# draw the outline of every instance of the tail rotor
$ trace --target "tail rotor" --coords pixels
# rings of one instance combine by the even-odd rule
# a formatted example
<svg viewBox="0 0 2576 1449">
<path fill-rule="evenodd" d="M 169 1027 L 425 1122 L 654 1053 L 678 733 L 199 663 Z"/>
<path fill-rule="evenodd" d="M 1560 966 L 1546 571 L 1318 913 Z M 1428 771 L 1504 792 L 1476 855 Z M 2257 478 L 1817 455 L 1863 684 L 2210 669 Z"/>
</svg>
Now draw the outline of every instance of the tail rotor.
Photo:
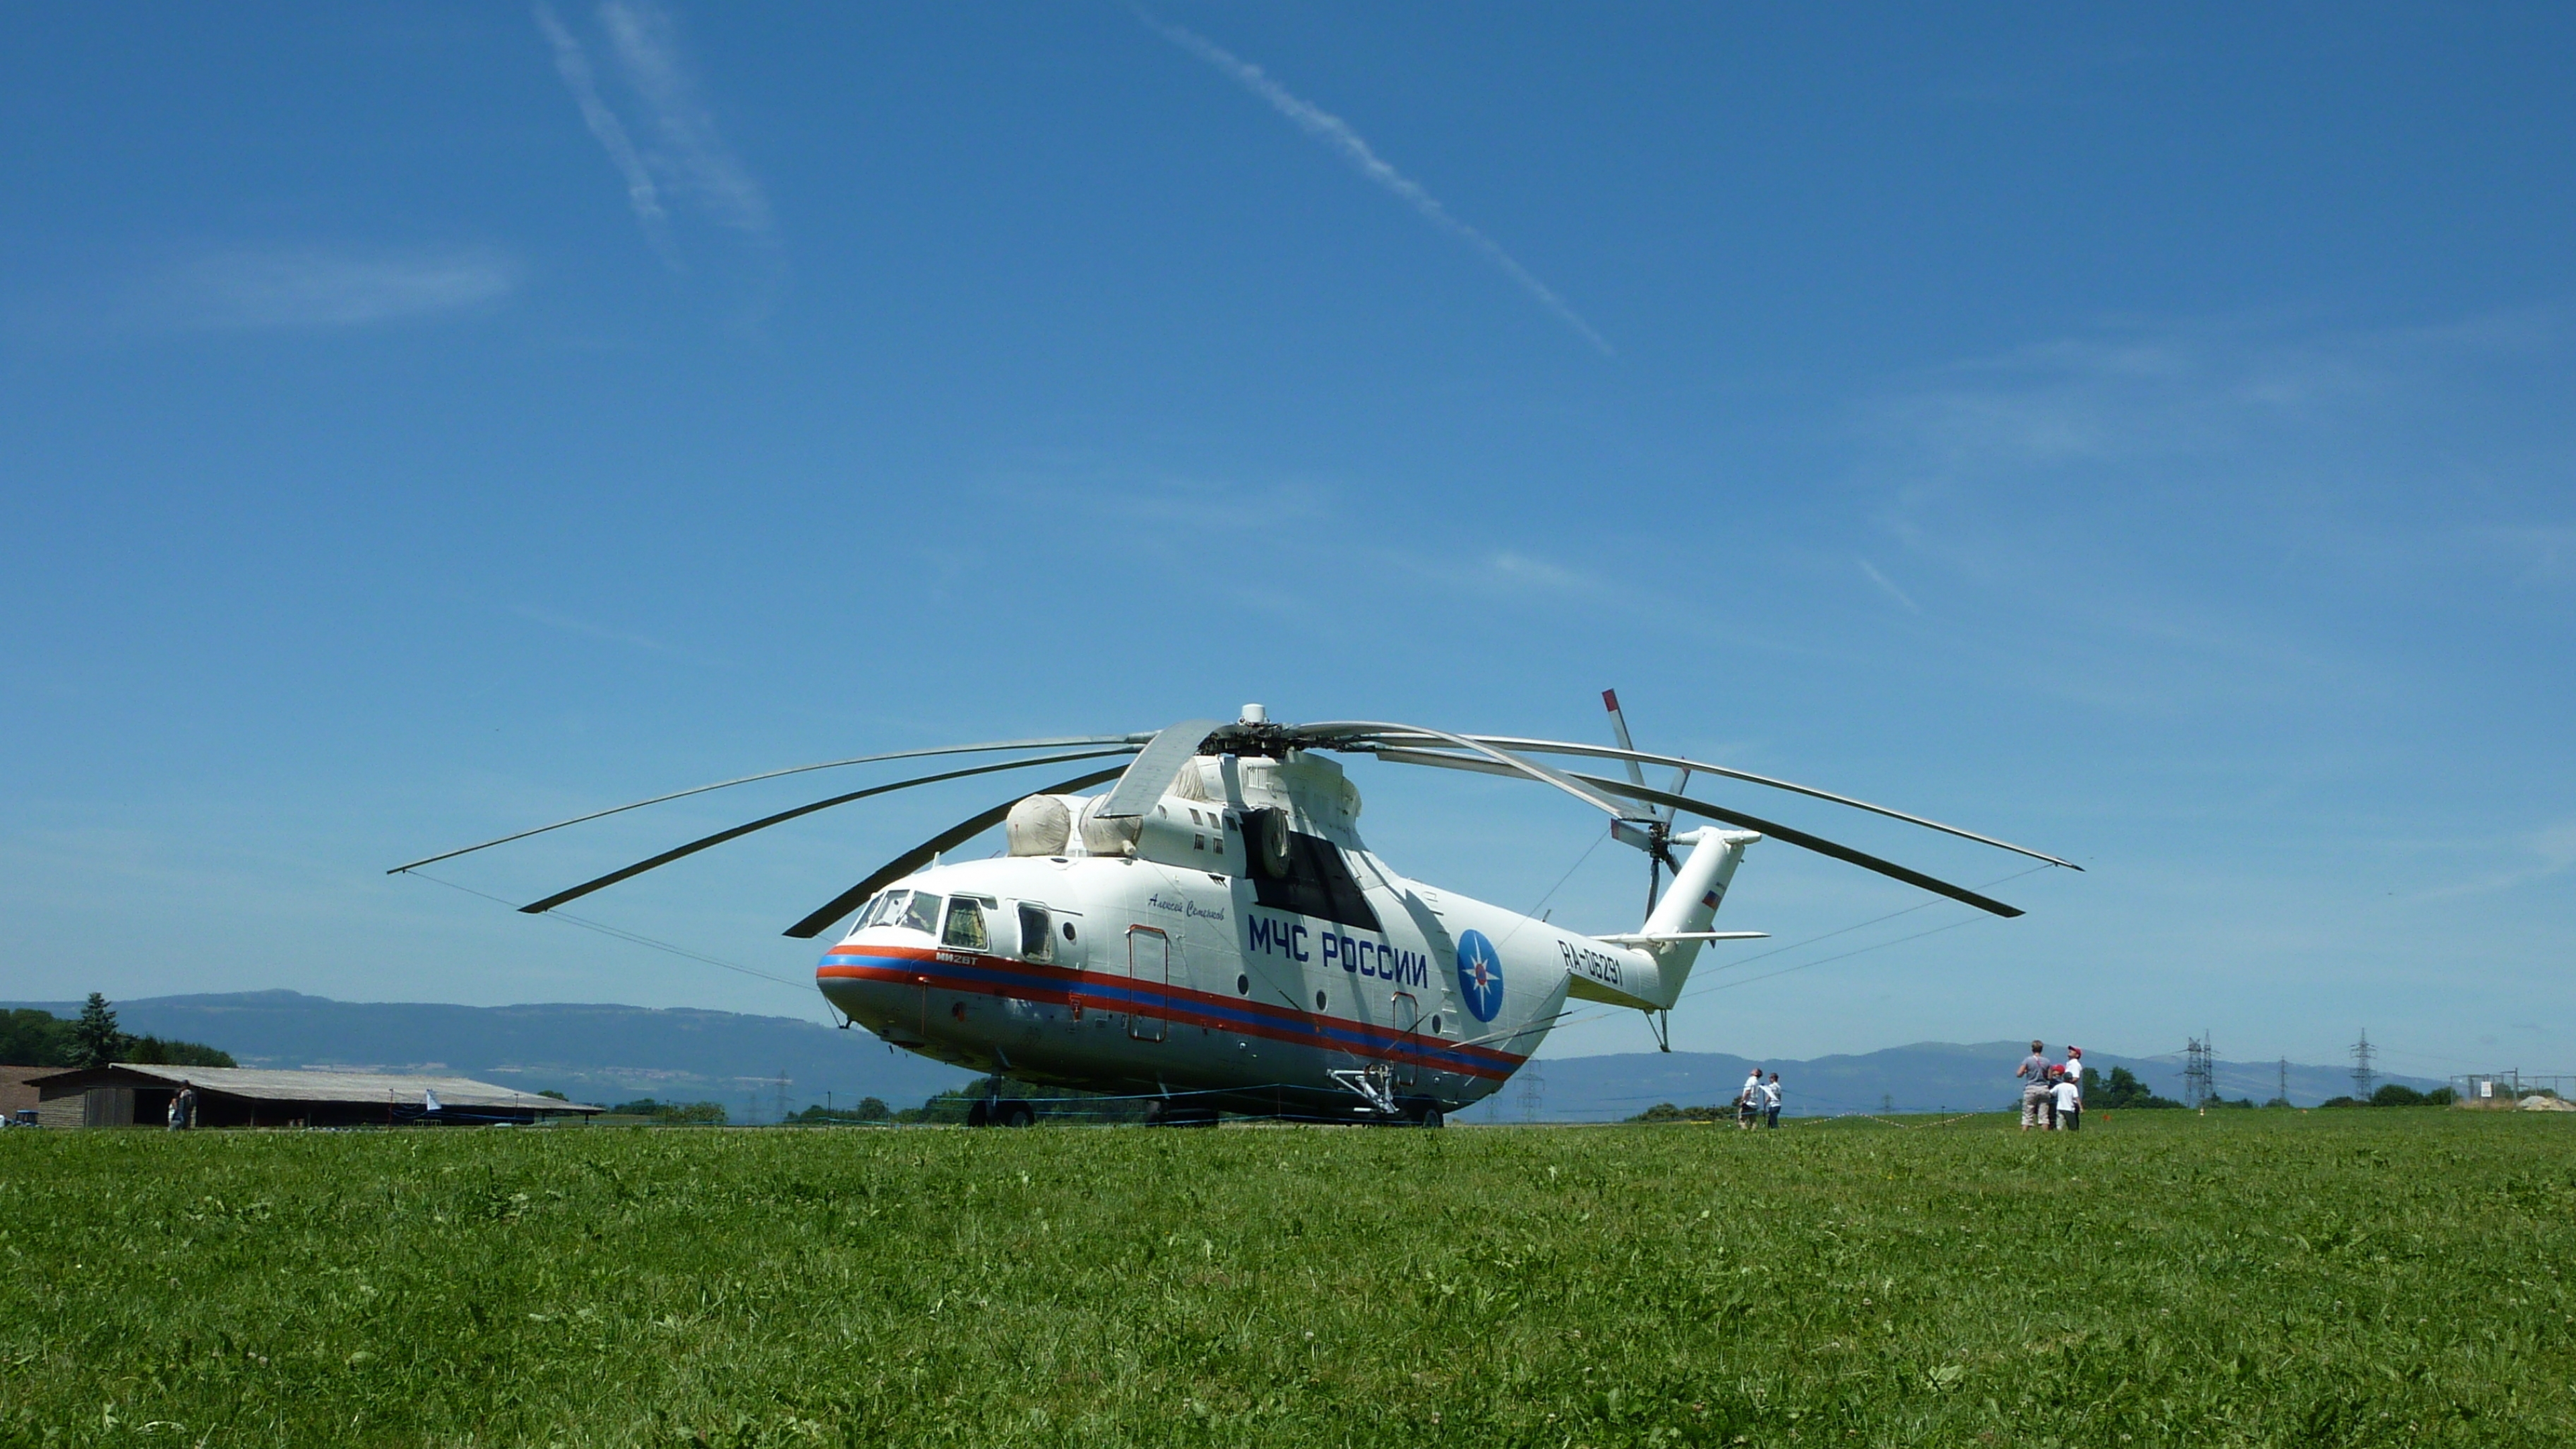
<svg viewBox="0 0 2576 1449">
<path fill-rule="evenodd" d="M 1644 818 L 1613 820 L 1613 837 L 1649 855 L 1648 915 L 1652 914 L 1660 895 L 1662 872 L 1669 867 L 1678 875 L 1680 868 L 1670 850 L 1674 813 L 1669 807 L 1648 803 L 1643 806 Z M 1615 689 L 1605 689 L 1602 695 L 1618 748 L 1626 753 L 1636 750 Z M 1642 767 L 1634 758 L 1623 760 L 1631 783 L 1643 791 L 1645 784 Z M 1678 768 L 1667 794 L 1682 794 L 1691 771 Z"/>
</svg>

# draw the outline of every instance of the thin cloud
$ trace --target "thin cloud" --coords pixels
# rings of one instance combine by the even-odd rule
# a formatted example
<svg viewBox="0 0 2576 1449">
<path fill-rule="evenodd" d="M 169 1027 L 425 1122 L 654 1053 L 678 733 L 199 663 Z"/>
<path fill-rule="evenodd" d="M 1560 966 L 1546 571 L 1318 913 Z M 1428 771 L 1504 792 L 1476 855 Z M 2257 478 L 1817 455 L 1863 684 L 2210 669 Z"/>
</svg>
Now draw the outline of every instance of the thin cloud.
<svg viewBox="0 0 2576 1449">
<path fill-rule="evenodd" d="M 2521 868 L 2419 893 L 2415 899 L 2434 900 L 2486 894 L 2511 889 L 2533 881 L 2563 875 L 2576 866 L 2576 821 L 2566 821 L 2536 831 L 2519 842 L 2534 862 Z"/>
<path fill-rule="evenodd" d="M 2516 566 L 2520 580 L 2528 584 L 2553 584 L 2567 582 L 2576 575 L 2576 526 L 2543 524 L 2471 527 L 2460 532 L 2467 553 L 2482 560 L 2500 558 Z"/>
<path fill-rule="evenodd" d="M 678 262 L 669 242 L 667 213 L 661 203 L 658 188 L 621 120 L 600 96 L 586 49 L 557 18 L 550 6 L 540 4 L 535 10 L 536 21 L 554 50 L 557 70 L 574 97 L 587 126 L 626 181 L 630 206 L 657 253 L 676 269 Z"/>
<path fill-rule="evenodd" d="M 356 252 L 318 248 L 225 250 L 205 255 L 171 269 L 146 290 L 136 310 L 143 322 L 213 330 L 345 327 L 426 317 L 495 301 L 513 291 L 520 271 L 509 257 L 492 249 L 477 247 Z"/>
<path fill-rule="evenodd" d="M 1858 562 L 1861 570 L 1868 580 L 1909 611 L 1918 614 L 1922 613 L 1920 606 L 1883 574 L 1866 558 L 1859 558 Z"/>
<path fill-rule="evenodd" d="M 1594 581 L 1586 574 L 1548 561 L 1506 550 L 1494 553 L 1486 560 L 1486 567 L 1493 579 L 1511 589 L 1535 589 L 1568 592 L 1588 590 Z"/>
<path fill-rule="evenodd" d="M 689 664 L 712 667 L 720 666 L 721 662 L 687 649 L 672 646 L 652 637 L 597 624 L 587 620 L 532 607 L 513 605 L 508 611 L 525 620 L 569 634 L 616 644 L 629 648 L 661 655 Z"/>
<path fill-rule="evenodd" d="M 709 220 L 767 246 L 773 239 L 775 220 L 763 188 L 725 143 L 713 112 L 688 64 L 672 15 L 650 0 L 604 0 L 596 14 L 616 71 L 642 114 L 631 128 L 602 92 L 588 47 L 542 3 L 535 10 L 537 24 L 554 50 L 557 68 L 589 128 L 625 182 L 630 206 L 658 255 L 677 271 L 681 265 L 670 232 L 670 199 L 687 199 Z"/>
<path fill-rule="evenodd" d="M 1489 236 L 1451 214 L 1441 202 L 1378 155 L 1346 122 L 1295 96 L 1257 67 L 1188 29 L 1163 23 L 1139 9 L 1139 21 L 1243 86 L 1310 135 L 1328 144 L 1368 179 L 1409 205 L 1420 215 L 1468 243 L 1605 356 L 1616 356 L 1613 347 L 1553 289 L 1536 277 Z"/>
<path fill-rule="evenodd" d="M 705 103 L 679 49 L 675 24 L 662 8 L 639 0 L 609 0 L 599 10 L 626 80 L 645 101 L 665 150 L 656 154 L 686 190 L 694 192 L 719 223 L 749 234 L 767 237 L 773 224 L 764 191 L 722 141 L 712 110 Z"/>
</svg>

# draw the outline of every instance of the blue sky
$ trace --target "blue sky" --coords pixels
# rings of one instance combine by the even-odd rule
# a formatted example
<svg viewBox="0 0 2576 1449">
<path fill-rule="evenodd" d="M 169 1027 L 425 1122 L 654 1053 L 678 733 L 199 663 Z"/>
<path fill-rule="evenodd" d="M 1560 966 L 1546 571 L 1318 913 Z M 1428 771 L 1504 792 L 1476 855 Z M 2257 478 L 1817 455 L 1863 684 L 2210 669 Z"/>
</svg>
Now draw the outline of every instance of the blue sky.
<svg viewBox="0 0 2576 1449">
<path fill-rule="evenodd" d="M 1365 717 L 1596 739 L 1601 687 L 1619 687 L 1643 742 L 1894 803 L 2083 861 L 1994 888 L 2032 914 L 2002 923 L 1775 844 L 1755 849 L 1721 923 L 1779 935 L 1710 962 L 1675 1044 L 1761 1056 L 2034 1035 L 2147 1054 L 2208 1028 L 2225 1056 L 2335 1061 L 2364 1025 L 2398 1071 L 2576 1067 L 2576 776 L 2568 751 L 2576 592 L 2574 22 L 2563 8 L 2226 7 L 2086 13 L 1233 5 L 669 9 L 563 1 L 550 7 L 284 6 L 243 13 L 14 7 L 0 23 L 0 186 L 0 993 L 27 999 L 288 987 L 353 999 L 613 1000 L 822 1015 L 813 993 L 526 917 L 383 867 L 550 817 L 761 768 L 925 743 L 1160 724 L 1261 699 L 1281 718 Z M 794 983 L 815 954 L 779 927 L 996 791 L 986 781 L 776 831 L 593 898 L 590 917 Z M 1642 864 L 1547 792 L 1355 762 L 1373 845 L 1420 877 L 1608 932 L 1635 926 Z M 454 864 L 455 883 L 520 901 L 688 836 L 826 792 L 806 780 L 706 797 Z M 2015 858 L 1743 789 L 1728 799 L 1976 885 L 2014 874 Z M 1568 1027 L 1551 1052 L 1637 1049 L 1645 1028 L 1618 1016 Z"/>
</svg>

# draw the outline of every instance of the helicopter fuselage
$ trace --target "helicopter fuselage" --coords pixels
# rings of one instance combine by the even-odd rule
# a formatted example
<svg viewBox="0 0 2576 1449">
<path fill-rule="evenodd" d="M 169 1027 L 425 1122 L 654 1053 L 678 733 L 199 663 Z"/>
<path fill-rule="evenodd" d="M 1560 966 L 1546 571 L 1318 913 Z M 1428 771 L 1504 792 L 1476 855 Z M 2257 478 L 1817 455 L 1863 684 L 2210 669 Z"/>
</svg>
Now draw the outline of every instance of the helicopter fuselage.
<svg viewBox="0 0 2576 1449">
<path fill-rule="evenodd" d="M 940 1060 L 1018 1079 L 1258 1113 L 1362 1118 L 1455 1109 L 1492 1093 L 1522 1064 L 1563 1010 L 1576 953 L 1600 963 L 1631 955 L 1513 912 L 1404 879 L 1364 851 L 1344 851 L 1359 898 L 1325 902 L 1344 920 L 1264 904 L 1258 879 L 1132 857 L 1005 858 L 933 867 L 889 888 L 817 967 L 818 987 L 836 1008 L 890 1043 Z"/>
</svg>

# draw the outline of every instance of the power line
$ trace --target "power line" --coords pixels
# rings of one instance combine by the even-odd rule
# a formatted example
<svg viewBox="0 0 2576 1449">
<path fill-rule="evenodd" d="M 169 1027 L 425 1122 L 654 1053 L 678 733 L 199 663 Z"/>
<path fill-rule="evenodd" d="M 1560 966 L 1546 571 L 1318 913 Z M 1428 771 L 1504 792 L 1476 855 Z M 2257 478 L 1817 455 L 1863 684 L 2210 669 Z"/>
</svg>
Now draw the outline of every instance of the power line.
<svg viewBox="0 0 2576 1449">
<path fill-rule="evenodd" d="M 543 919 L 556 920 L 638 945 L 803 991 L 810 989 L 810 983 L 795 981 L 700 953 L 600 922 L 558 910 L 543 913 Z M 516 906 L 504 898 L 414 869 L 403 873 L 518 910 Z"/>
</svg>

